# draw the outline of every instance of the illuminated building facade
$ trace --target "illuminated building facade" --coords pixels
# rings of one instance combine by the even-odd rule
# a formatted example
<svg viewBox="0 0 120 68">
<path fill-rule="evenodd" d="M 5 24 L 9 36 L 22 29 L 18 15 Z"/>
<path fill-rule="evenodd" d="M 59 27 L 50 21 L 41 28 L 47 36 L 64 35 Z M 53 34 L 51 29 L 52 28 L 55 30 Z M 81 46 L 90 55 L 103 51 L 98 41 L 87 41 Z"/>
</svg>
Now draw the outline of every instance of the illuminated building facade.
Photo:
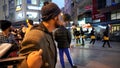
<svg viewBox="0 0 120 68">
<path fill-rule="evenodd" d="M 9 20 L 13 22 L 17 22 L 26 20 L 27 19 L 32 19 L 33 21 L 38 23 L 39 22 L 41 17 L 40 13 L 41 7 L 42 7 L 44 2 L 47 1 L 52 1 L 50 0 L 0 0 L 0 6 L 2 9 L 0 11 L 1 12 L 0 15 L 1 15 L 0 19 L 5 19 Z"/>
<path fill-rule="evenodd" d="M 38 23 L 40 21 L 41 17 L 40 13 L 41 7 L 42 7 L 44 2 L 47 1 L 51 1 L 49 0 L 16 0 L 16 11 L 15 9 L 16 12 L 15 17 L 16 19 L 14 20 L 19 21 L 27 19 L 31 19 L 34 20 L 35 23 Z"/>
</svg>

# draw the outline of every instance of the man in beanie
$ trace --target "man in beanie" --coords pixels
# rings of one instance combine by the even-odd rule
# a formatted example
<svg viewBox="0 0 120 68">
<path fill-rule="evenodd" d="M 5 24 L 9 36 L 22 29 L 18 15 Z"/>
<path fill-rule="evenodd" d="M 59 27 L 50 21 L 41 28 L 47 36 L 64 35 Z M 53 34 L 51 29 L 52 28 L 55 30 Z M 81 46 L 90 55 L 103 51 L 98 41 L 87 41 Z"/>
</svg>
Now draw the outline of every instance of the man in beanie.
<svg viewBox="0 0 120 68">
<path fill-rule="evenodd" d="M 39 57 L 41 57 L 36 60 L 36 61 L 30 60 L 32 61 L 25 60 L 29 58 L 28 57 L 21 62 L 18 66 L 20 68 L 55 68 L 57 60 L 57 52 L 55 44 L 53 38 L 52 34 L 53 30 L 57 28 L 61 22 L 60 21 L 61 11 L 59 7 L 54 3 L 49 2 L 47 3 L 42 7 L 41 12 L 42 17 L 42 21 L 39 25 L 35 26 L 27 33 L 22 42 L 21 47 L 20 53 L 19 56 L 27 56 L 31 54 L 31 53 L 34 54 L 40 50 L 44 51 L 42 53 L 42 54 L 37 53 Z M 42 65 L 41 63 L 41 59 L 39 59 L 42 58 Z M 36 57 L 34 58 L 36 59 Z M 41 55 L 43 56 L 40 56 Z"/>
</svg>

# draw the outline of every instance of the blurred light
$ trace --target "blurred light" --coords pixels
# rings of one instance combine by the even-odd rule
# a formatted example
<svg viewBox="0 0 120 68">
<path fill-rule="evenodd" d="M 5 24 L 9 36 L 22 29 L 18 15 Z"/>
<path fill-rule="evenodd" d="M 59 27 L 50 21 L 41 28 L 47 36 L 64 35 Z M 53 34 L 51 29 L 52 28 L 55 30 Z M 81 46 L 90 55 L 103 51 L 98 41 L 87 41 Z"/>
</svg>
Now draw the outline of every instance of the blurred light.
<svg viewBox="0 0 120 68">
<path fill-rule="evenodd" d="M 18 11 L 22 10 L 21 6 L 20 5 L 16 7 L 16 11 Z"/>
<path fill-rule="evenodd" d="M 79 21 L 78 22 L 79 26 L 83 26 L 85 23 L 85 18 Z"/>
<path fill-rule="evenodd" d="M 34 24 L 39 24 L 41 22 L 34 22 Z"/>
<path fill-rule="evenodd" d="M 41 10 L 41 7 L 35 6 L 29 6 L 26 8 L 33 10 Z"/>
<path fill-rule="evenodd" d="M 98 27 L 105 29 L 106 29 L 106 26 L 104 26 L 98 25 Z"/>
<path fill-rule="evenodd" d="M 0 31 L 1 32 L 2 32 L 1 28 Z"/>
<path fill-rule="evenodd" d="M 18 19 L 19 19 L 23 18 L 23 14 L 22 13 L 18 13 Z"/>
<path fill-rule="evenodd" d="M 93 20 L 93 24 L 94 23 L 100 22 L 100 19 L 95 19 L 97 20 Z"/>
<path fill-rule="evenodd" d="M 28 17 L 29 18 L 37 18 L 38 13 L 36 12 L 26 12 L 26 14 Z"/>
<path fill-rule="evenodd" d="M 28 24 L 28 19 L 26 21 Z"/>
</svg>

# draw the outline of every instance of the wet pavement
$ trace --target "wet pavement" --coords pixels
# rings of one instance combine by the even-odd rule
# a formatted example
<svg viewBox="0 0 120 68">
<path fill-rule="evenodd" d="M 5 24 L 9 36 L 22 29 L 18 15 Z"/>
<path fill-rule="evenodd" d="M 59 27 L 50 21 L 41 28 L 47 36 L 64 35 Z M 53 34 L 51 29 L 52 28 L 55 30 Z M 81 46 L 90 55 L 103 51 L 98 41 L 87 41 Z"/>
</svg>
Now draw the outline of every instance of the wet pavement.
<svg viewBox="0 0 120 68">
<path fill-rule="evenodd" d="M 76 66 L 77 64 L 77 68 L 120 68 L 120 42 L 110 42 L 110 43 L 112 47 L 113 48 L 109 48 L 107 45 L 107 43 L 104 49 L 102 46 L 103 42 L 99 41 L 96 41 L 94 45 L 88 43 L 90 42 L 88 41 L 85 42 L 85 46 L 77 45 L 77 47 L 74 40 L 72 43 L 72 45 L 73 45 L 71 49 L 70 47 L 71 58 L 72 56 L 73 62 Z M 66 68 L 71 68 L 66 56 L 64 56 L 65 60 L 65 62 Z M 59 59 L 59 54 L 58 56 L 58 61 L 56 67 L 57 68 L 61 68 L 60 60 Z"/>
</svg>

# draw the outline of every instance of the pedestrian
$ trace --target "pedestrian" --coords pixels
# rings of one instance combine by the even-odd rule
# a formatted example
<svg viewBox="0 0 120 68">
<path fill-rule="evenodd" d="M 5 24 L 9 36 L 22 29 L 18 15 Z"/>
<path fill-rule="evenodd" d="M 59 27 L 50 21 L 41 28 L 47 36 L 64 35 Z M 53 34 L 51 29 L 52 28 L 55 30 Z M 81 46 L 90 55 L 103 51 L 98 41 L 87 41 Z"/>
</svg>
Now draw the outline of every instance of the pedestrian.
<svg viewBox="0 0 120 68">
<path fill-rule="evenodd" d="M 25 35 L 30 31 L 33 26 L 33 20 L 27 19 L 26 21 L 27 25 L 26 32 L 25 30 Z"/>
<path fill-rule="evenodd" d="M 84 32 L 81 26 L 80 31 L 80 32 L 82 39 L 82 46 L 86 45 L 85 44 L 85 40 L 84 42 L 85 37 Z"/>
<path fill-rule="evenodd" d="M 90 45 L 92 43 L 94 46 L 95 40 L 96 38 L 94 32 L 95 34 L 94 29 L 93 27 L 90 34 L 90 37 L 91 38 Z"/>
<path fill-rule="evenodd" d="M 63 68 L 65 68 L 64 57 L 64 53 L 65 53 L 72 68 L 78 68 L 75 66 L 74 65 L 71 58 L 69 50 L 71 41 L 71 34 L 69 30 L 67 28 L 66 30 L 65 23 L 66 22 L 62 22 L 61 26 L 59 26 L 61 27 L 57 29 L 54 33 L 55 39 L 58 45 L 59 52 L 60 60 L 62 67 Z"/>
<path fill-rule="evenodd" d="M 77 28 L 74 28 L 74 33 L 76 41 L 76 45 L 79 45 L 81 43 L 80 40 L 80 31 L 77 30 Z"/>
<path fill-rule="evenodd" d="M 103 32 L 103 42 L 104 42 L 102 46 L 103 48 L 107 42 L 109 48 L 111 48 L 109 41 L 109 38 L 108 33 L 109 33 L 107 29 Z"/>
<path fill-rule="evenodd" d="M 1 28 L 2 32 L 0 32 L 0 45 L 4 43 L 8 43 L 12 44 L 12 47 L 7 51 L 8 52 L 4 54 L 0 59 L 3 59 L 13 57 L 17 57 L 18 55 L 17 54 L 19 47 L 17 41 L 16 42 L 14 35 L 11 33 L 12 27 L 11 25 L 13 24 L 9 21 L 7 20 L 0 20 L 0 30 Z M 0 67 L 1 68 L 7 68 L 7 66 L 5 65 L 1 66 Z M 16 68 L 15 64 L 14 67 Z"/>
<path fill-rule="evenodd" d="M 76 29 L 75 23 L 73 23 L 71 27 L 72 28 L 71 31 L 72 35 L 72 39 L 75 40 L 74 29 Z"/>
<path fill-rule="evenodd" d="M 54 29 L 58 28 L 60 23 L 61 12 L 60 8 L 54 3 L 50 2 L 48 3 L 42 7 L 41 11 L 42 21 L 39 25 L 34 26 L 26 35 L 23 40 L 21 44 L 21 50 L 18 52 L 20 52 L 19 56 L 27 56 L 32 52 L 36 51 L 36 52 L 40 50 L 38 49 L 42 49 L 43 53 L 42 54 L 42 65 L 37 68 L 55 68 L 57 60 L 57 52 L 53 37 L 52 33 Z M 27 61 L 26 63 L 27 59 L 24 59 L 18 66 L 18 68 L 36 68 L 34 67 L 30 67 L 32 66 L 28 65 L 29 61 L 27 64 Z M 41 60 L 35 60 L 37 61 L 35 62 L 39 61 Z M 35 61 L 30 61 L 34 63 Z"/>
</svg>

